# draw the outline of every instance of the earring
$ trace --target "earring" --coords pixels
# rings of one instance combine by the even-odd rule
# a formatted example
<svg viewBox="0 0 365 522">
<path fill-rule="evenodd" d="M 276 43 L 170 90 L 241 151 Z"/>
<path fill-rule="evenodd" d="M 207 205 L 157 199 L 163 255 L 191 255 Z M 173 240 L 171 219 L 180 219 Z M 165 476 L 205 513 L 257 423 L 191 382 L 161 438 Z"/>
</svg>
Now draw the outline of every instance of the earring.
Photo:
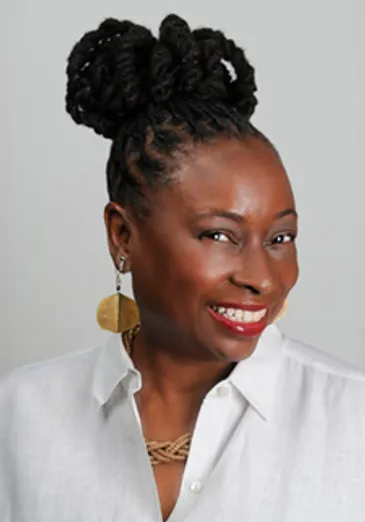
<svg viewBox="0 0 365 522">
<path fill-rule="evenodd" d="M 273 322 L 277 322 L 278 321 L 284 317 L 287 311 L 288 305 L 288 300 L 286 299 L 283 304 L 283 305 L 281 309 L 275 317 L 273 321 Z"/>
<path fill-rule="evenodd" d="M 134 300 L 121 293 L 122 285 L 122 277 L 125 267 L 126 257 L 121 255 L 120 264 L 116 272 L 116 293 L 103 299 L 100 303 L 97 310 L 97 322 L 102 329 L 116 333 L 121 333 L 134 327 L 140 322 L 139 315 L 139 311 L 137 305 Z"/>
</svg>

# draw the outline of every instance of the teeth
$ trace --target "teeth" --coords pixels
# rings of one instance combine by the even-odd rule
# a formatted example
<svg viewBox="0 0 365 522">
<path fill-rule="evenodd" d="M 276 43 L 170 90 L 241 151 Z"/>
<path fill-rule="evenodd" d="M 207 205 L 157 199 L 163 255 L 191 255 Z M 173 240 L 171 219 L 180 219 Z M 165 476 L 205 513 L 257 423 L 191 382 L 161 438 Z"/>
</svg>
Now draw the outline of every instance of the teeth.
<svg viewBox="0 0 365 522">
<path fill-rule="evenodd" d="M 247 311 L 246 313 L 245 311 L 245 318 L 244 316 L 245 322 L 258 322 L 254 320 L 254 312 Z"/>
<path fill-rule="evenodd" d="M 234 319 L 239 322 L 243 322 L 245 318 L 245 314 L 244 314 L 243 310 L 237 309 L 233 315 L 232 314 L 233 319 Z"/>
<path fill-rule="evenodd" d="M 212 309 L 216 312 L 232 320 L 242 323 L 254 323 L 258 322 L 265 317 L 266 313 L 267 313 L 267 309 L 263 309 L 256 312 L 233 308 L 228 308 L 212 306 Z"/>
</svg>

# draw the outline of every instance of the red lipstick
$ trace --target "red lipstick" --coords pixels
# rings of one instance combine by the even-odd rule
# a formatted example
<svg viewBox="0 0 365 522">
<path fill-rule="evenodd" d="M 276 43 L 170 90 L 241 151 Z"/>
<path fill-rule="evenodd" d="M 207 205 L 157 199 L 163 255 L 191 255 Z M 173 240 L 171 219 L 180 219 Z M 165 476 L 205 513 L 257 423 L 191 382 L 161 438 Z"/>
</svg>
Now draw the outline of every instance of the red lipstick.
<svg viewBox="0 0 365 522">
<path fill-rule="evenodd" d="M 268 307 L 262 304 L 246 304 L 242 303 L 224 302 L 219 302 L 214 305 L 214 306 L 219 307 L 223 307 L 227 309 L 232 308 L 250 311 L 258 311 L 266 309 Z"/>
<path fill-rule="evenodd" d="M 231 319 L 208 306 L 209 312 L 214 320 L 218 323 L 237 335 L 244 337 L 257 337 L 263 332 L 267 325 L 267 309 L 262 305 L 224 303 L 220 303 L 214 306 L 216 307 L 232 308 L 248 311 L 258 311 L 266 309 L 266 314 L 260 321 L 251 323 L 241 322 Z"/>
</svg>

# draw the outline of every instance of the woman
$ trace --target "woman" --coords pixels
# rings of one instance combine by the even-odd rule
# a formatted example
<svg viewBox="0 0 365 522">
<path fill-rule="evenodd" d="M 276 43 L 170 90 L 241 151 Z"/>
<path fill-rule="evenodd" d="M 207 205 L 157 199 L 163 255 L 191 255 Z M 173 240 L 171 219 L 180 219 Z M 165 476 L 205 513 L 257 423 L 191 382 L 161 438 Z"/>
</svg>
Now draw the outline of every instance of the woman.
<svg viewBox="0 0 365 522">
<path fill-rule="evenodd" d="M 203 29 L 192 31 L 178 16 L 169 16 L 162 22 L 159 38 L 132 22 L 106 21 L 79 41 L 70 55 L 68 67 L 67 110 L 74 120 L 113 141 L 107 168 L 110 202 L 104 211 L 110 250 L 118 275 L 118 291 L 122 273 L 131 272 L 140 324 L 118 329 L 105 346 L 13 372 L 2 382 L 0 390 L 0 518 L 2 522 L 69 522 L 156 521 L 339 522 L 365 521 L 365 384 L 364 375 L 280 334 L 274 323 L 298 277 L 296 249 L 297 215 L 291 187 L 279 155 L 268 139 L 249 122 L 256 106 L 254 73 L 242 50 L 218 31 Z M 108 313 L 118 317 L 117 299 L 113 298 L 102 305 L 100 317 L 108 323 Z"/>
</svg>

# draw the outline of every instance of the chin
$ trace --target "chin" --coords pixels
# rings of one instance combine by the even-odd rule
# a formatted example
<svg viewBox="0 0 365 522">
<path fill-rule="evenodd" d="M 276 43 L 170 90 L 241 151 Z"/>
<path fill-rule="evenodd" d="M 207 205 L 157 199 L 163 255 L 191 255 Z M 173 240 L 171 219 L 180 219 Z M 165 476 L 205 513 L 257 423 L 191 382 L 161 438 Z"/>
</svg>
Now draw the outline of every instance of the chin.
<svg viewBox="0 0 365 522">
<path fill-rule="evenodd" d="M 238 362 L 247 358 L 254 352 L 260 338 L 261 334 L 253 338 L 245 338 L 241 337 L 240 339 L 222 339 L 220 343 L 217 343 L 217 338 L 214 344 L 214 350 L 211 349 L 216 357 L 221 360 L 225 360 L 228 362 Z"/>
</svg>

